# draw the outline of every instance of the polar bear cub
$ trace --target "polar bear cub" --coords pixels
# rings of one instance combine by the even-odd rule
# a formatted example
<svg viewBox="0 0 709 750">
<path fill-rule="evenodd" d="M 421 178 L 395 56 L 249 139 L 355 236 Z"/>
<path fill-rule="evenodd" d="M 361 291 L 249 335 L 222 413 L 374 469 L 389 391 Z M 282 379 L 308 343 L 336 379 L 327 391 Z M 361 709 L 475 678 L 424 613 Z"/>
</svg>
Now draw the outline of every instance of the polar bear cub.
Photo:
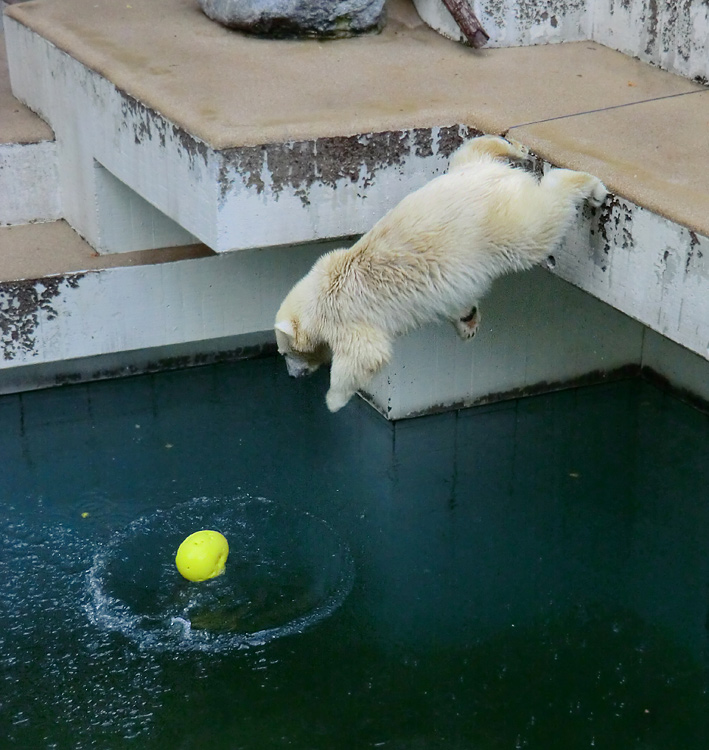
<svg viewBox="0 0 709 750">
<path fill-rule="evenodd" d="M 465 143 L 452 157 L 449 171 L 403 199 L 350 248 L 334 250 L 318 259 L 308 274 L 295 285 L 284 300 L 276 316 L 275 329 L 279 352 L 285 357 L 289 375 L 297 377 L 314 372 L 321 364 L 331 361 L 330 387 L 325 400 L 332 413 L 342 408 L 390 358 L 394 338 L 429 321 L 450 319 L 463 339 L 472 338 L 480 322 L 480 301 L 495 278 L 512 271 L 527 270 L 548 256 L 576 218 L 576 207 L 586 200 L 593 206 L 600 206 L 608 194 L 602 182 L 590 174 L 562 169 L 552 169 L 541 179 L 508 163 L 529 159 L 525 147 L 497 136 L 481 136 Z"/>
</svg>

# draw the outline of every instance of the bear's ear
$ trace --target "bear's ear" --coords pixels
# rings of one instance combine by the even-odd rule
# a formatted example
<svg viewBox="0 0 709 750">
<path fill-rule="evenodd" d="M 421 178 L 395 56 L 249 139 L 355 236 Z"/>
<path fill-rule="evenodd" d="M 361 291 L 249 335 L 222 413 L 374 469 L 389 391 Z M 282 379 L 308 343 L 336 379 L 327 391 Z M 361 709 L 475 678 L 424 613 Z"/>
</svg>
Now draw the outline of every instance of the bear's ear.
<svg viewBox="0 0 709 750">
<path fill-rule="evenodd" d="M 295 338 L 295 332 L 293 324 L 291 320 L 285 320 L 276 322 L 274 328 L 282 332 L 291 338 Z"/>
</svg>

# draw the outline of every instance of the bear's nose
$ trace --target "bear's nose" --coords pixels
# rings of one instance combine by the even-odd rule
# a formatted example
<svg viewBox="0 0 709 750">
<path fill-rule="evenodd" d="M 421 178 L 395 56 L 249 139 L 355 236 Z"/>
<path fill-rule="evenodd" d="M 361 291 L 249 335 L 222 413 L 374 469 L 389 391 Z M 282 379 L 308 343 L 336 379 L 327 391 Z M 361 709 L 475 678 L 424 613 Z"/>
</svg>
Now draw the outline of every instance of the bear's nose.
<svg viewBox="0 0 709 750">
<path fill-rule="evenodd" d="M 308 374 L 309 370 L 307 364 L 298 360 L 296 360 L 290 357 L 286 357 L 286 363 L 289 376 L 296 378 L 302 377 Z"/>
</svg>

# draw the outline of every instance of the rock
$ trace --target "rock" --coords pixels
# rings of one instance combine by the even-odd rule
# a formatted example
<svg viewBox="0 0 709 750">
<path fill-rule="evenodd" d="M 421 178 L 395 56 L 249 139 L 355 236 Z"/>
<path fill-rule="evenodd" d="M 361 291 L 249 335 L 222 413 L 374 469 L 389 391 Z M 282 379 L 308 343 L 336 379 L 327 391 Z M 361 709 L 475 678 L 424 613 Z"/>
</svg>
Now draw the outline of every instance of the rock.
<svg viewBox="0 0 709 750">
<path fill-rule="evenodd" d="M 208 17 L 226 26 L 252 34 L 280 38 L 316 37 L 321 38 L 340 38 L 381 30 L 385 21 L 384 0 L 198 0 L 201 8 Z"/>
</svg>

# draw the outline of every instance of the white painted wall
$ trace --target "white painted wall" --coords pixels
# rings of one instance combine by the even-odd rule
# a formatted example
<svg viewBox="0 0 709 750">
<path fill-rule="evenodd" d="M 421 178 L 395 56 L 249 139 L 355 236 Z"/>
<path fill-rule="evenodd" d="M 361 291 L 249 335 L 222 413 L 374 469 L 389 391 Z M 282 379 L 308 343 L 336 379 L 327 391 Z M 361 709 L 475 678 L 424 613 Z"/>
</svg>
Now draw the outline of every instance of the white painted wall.
<svg viewBox="0 0 709 750">
<path fill-rule="evenodd" d="M 42 221 L 53 221 L 61 217 L 61 208 L 58 183 L 56 144 L 50 140 L 37 143 L 25 144 L 0 144 L 0 225 L 11 225 Z"/>
<path fill-rule="evenodd" d="M 275 313 L 294 280 L 305 274 L 319 254 L 331 248 L 331 244 L 314 244 L 296 249 L 289 247 L 249 251 L 153 265 L 119 267 L 32 280 L 0 283 L 0 372 L 14 368 L 114 353 L 199 342 L 263 331 L 271 338 Z"/>
<path fill-rule="evenodd" d="M 705 358 L 709 358 L 709 238 L 703 237 L 660 216 L 620 198 L 614 198 L 602 209 L 602 213 L 591 221 L 588 211 L 578 232 L 572 232 L 556 254 L 555 274 L 639 321 L 648 327 Z"/>
<path fill-rule="evenodd" d="M 547 390 L 594 372 L 605 372 L 641 362 L 643 326 L 540 268 L 530 272 L 511 275 L 496 281 L 489 296 L 482 301 L 482 324 L 473 341 L 463 342 L 450 324 L 430 325 L 401 338 L 395 343 L 393 360 L 375 379 L 368 390 L 368 400 L 389 419 L 398 419 L 435 410 L 484 402 L 516 391 Z"/>
<path fill-rule="evenodd" d="M 198 239 L 153 206 L 113 175 L 97 162 L 94 162 L 94 183 L 96 191 L 96 209 L 98 213 L 98 224 L 101 229 L 101 248 L 103 253 L 111 253 L 124 252 L 130 249 L 142 249 L 146 245 L 151 248 L 170 247 L 197 243 Z"/>
<path fill-rule="evenodd" d="M 591 13 L 586 0 L 548 0 L 544 3 L 530 2 L 523 0 L 475 0 L 471 4 L 476 15 L 490 38 L 486 46 L 491 48 L 535 45 L 589 39 L 591 31 Z M 451 15 L 441 0 L 413 0 L 418 13 L 425 22 L 444 36 L 453 40 L 464 42 L 465 38 Z"/>
<path fill-rule="evenodd" d="M 217 223 L 220 230 L 216 251 L 365 233 L 385 213 L 407 195 L 447 168 L 450 153 L 445 146 L 452 130 L 465 136 L 469 130 L 464 125 L 453 128 L 432 128 L 425 148 L 419 148 L 416 131 L 364 134 L 350 138 L 317 140 L 313 142 L 268 145 L 247 168 L 244 153 L 234 150 L 217 154 L 221 184 Z M 337 141 L 347 141 L 347 150 L 361 153 L 361 162 L 346 165 L 324 155 Z M 304 177 L 293 173 L 294 158 L 306 166 Z M 356 169 L 356 179 L 336 172 L 348 173 L 350 168 Z M 368 166 L 370 155 L 378 152 L 381 156 Z"/>
<path fill-rule="evenodd" d="M 125 161 L 130 161 L 139 177 L 156 185 L 162 193 L 169 196 L 168 203 L 179 203 L 183 210 L 179 218 L 182 226 L 201 220 L 203 234 L 210 213 L 202 198 L 204 190 L 190 190 L 196 181 L 208 186 L 203 165 L 180 158 L 173 162 L 150 160 L 144 151 L 135 152 L 129 146 L 135 139 L 135 132 L 127 130 L 133 125 L 121 117 L 120 95 L 110 83 L 17 22 L 6 17 L 5 34 L 13 93 L 52 125 L 56 135 L 58 171 L 63 217 L 100 252 L 128 251 L 161 247 L 167 244 L 192 244 L 195 238 L 183 230 L 177 231 L 149 204 L 116 187 L 96 166 L 97 161 L 121 179 Z"/>
<path fill-rule="evenodd" d="M 643 350 L 643 365 L 665 378 L 675 387 L 686 391 L 709 403 L 709 362 L 705 359 L 674 343 L 668 339 L 648 329 L 645 335 Z"/>
<path fill-rule="evenodd" d="M 472 4 L 475 12 L 490 37 L 488 47 L 524 46 L 589 39 L 595 41 L 680 75 L 705 81 L 709 78 L 709 5 L 703 0 L 687 0 L 683 2 L 658 2 L 654 0 L 552 0 L 542 3 L 525 0 L 475 0 Z M 441 0 L 414 0 L 414 5 L 425 22 L 444 36 L 459 41 L 465 41 L 463 36 Z"/>
<path fill-rule="evenodd" d="M 654 0 L 634 0 L 628 3 L 617 0 L 594 0 L 594 18 L 592 37 L 595 41 L 685 77 L 702 79 L 706 82 L 709 77 L 709 5 L 701 0 L 686 0 L 682 2 L 658 2 Z"/>
</svg>

